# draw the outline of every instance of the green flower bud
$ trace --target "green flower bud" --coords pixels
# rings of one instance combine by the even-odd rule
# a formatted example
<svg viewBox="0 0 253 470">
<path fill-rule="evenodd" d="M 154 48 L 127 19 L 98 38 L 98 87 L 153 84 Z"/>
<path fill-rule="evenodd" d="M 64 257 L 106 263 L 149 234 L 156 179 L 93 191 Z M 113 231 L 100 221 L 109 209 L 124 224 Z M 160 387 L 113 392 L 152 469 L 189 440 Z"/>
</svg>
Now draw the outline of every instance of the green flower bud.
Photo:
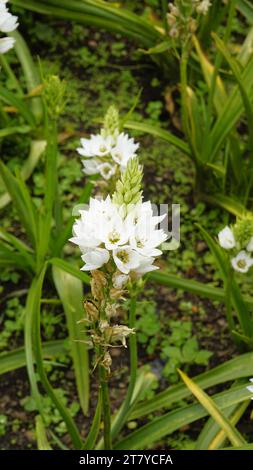
<svg viewBox="0 0 253 470">
<path fill-rule="evenodd" d="M 119 119 L 119 113 L 117 109 L 113 104 L 112 106 L 110 106 L 105 116 L 104 121 L 104 127 L 101 132 L 103 136 L 110 136 L 117 137 L 119 133 L 119 126 L 120 128 Z"/>
<path fill-rule="evenodd" d="M 121 180 L 118 181 L 116 185 L 116 190 L 113 196 L 113 202 L 116 204 L 121 205 L 125 204 L 127 206 L 132 204 L 136 204 L 141 201 L 142 195 L 141 186 L 143 173 L 142 168 L 139 164 L 138 158 L 134 158 L 129 160 L 127 167 L 125 171 L 121 176 Z"/>
<path fill-rule="evenodd" d="M 44 82 L 44 87 L 43 94 L 45 102 L 49 116 L 53 119 L 57 119 L 61 115 L 64 110 L 66 102 L 66 82 L 61 80 L 58 76 L 53 75 L 46 78 Z"/>
<path fill-rule="evenodd" d="M 241 248 L 245 248 L 251 239 L 253 235 L 253 215 L 247 215 L 237 221 L 233 228 L 233 232 L 237 243 L 239 243 Z"/>
</svg>

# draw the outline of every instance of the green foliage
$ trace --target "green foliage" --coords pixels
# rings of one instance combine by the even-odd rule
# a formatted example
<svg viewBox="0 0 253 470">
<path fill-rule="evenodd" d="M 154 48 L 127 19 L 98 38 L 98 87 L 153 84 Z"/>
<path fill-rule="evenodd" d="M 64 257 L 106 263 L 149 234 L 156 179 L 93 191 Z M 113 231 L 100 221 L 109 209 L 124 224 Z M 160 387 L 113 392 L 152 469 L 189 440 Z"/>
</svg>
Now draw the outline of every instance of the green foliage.
<svg viewBox="0 0 253 470">
<path fill-rule="evenodd" d="M 112 436 L 115 447 L 134 449 L 166 445 L 170 448 L 193 449 L 193 439 L 181 431 L 195 421 L 211 415 L 195 443 L 196 448 L 224 448 L 227 435 L 234 446 L 250 448 L 235 427 L 247 408 L 251 396 L 245 381 L 252 373 L 252 352 L 226 361 L 234 352 L 225 328 L 218 337 L 226 342 L 223 351 L 215 351 L 216 315 L 212 322 L 212 314 L 219 312 L 218 325 L 224 323 L 224 302 L 229 311 L 230 299 L 237 316 L 231 332 L 236 342 L 252 348 L 252 283 L 233 280 L 228 291 L 228 267 L 214 240 L 220 226 L 231 223 L 226 211 L 240 218 L 251 204 L 253 183 L 252 162 L 252 82 L 251 31 L 238 53 L 238 40 L 245 37 L 245 21 L 234 13 L 235 1 L 216 9 L 219 2 L 214 2 L 209 17 L 203 20 L 189 49 L 180 51 L 168 36 L 167 3 L 151 0 L 138 3 L 128 0 L 119 5 L 98 0 L 78 1 L 39 0 L 12 0 L 12 4 L 41 13 L 40 17 L 23 14 L 20 22 L 34 52 L 39 54 L 42 74 L 47 71 L 43 87 L 27 46 L 19 33 L 15 33 L 17 58 L 12 51 L 9 61 L 1 57 L 0 95 L 1 153 L 0 207 L 3 211 L 0 238 L 1 293 L 4 315 L 1 321 L 0 349 L 12 349 L 0 354 L 0 374 L 11 372 L 27 365 L 32 394 L 21 401 L 25 411 L 35 413 L 37 445 L 39 449 L 50 449 L 53 440 L 56 447 L 65 448 L 59 439 L 68 433 L 74 447 L 80 449 L 104 448 L 102 441 L 98 441 L 103 422 L 101 395 L 92 411 L 92 421 L 84 443 L 73 419 L 81 411 L 78 403 L 71 400 L 65 373 L 67 367 L 75 378 L 82 411 L 87 415 L 89 392 L 89 364 L 86 346 L 79 342 L 81 332 L 76 322 L 82 318 L 82 284 L 87 290 L 91 279 L 79 269 L 75 248 L 66 243 L 71 234 L 73 220 L 70 210 L 76 202 L 87 202 L 94 184 L 82 178 L 80 162 L 75 152 L 79 138 L 93 131 L 109 105 L 113 104 L 105 118 L 105 132 L 117 132 L 119 117 L 115 105 L 124 116 L 120 124 L 141 136 L 143 150 L 140 162 L 145 164 L 145 196 L 158 203 L 174 200 L 182 205 L 181 248 L 161 261 L 161 270 L 148 275 L 152 283 L 143 289 L 143 300 L 138 304 L 136 325 L 133 319 L 135 300 L 130 303 L 130 326 L 137 329 L 130 342 L 131 377 L 123 404 L 115 413 L 112 426 Z M 132 161 L 117 187 L 116 202 L 127 205 L 140 199 L 140 169 L 137 161 Z M 222 353 L 222 364 L 191 379 L 181 374 L 189 390 L 182 384 L 171 385 L 178 380 L 177 367 L 191 374 L 196 369 L 208 367 L 211 355 L 214 363 L 220 362 Z M 237 222 L 237 237 L 245 243 L 249 239 L 252 229 L 247 218 Z M 137 358 L 132 349 L 137 337 L 142 354 L 140 362 L 152 364 L 131 372 Z M 253 9 L 246 0 L 235 4 L 250 23 Z M 9 416 L 0 415 L 0 436 L 9 432 Z M 124 362 L 112 371 L 112 377 L 125 376 Z M 111 396 L 124 394 L 127 378 L 122 383 L 120 394 L 112 387 Z M 215 386 L 215 395 L 209 396 L 202 390 Z M 12 431 L 19 434 L 20 423 L 12 421 Z M 195 225 L 199 221 L 206 229 L 199 234 Z M 23 328 L 25 332 L 25 348 L 21 346 Z M 126 43 L 122 36 L 128 36 L 134 43 Z M 227 385 L 225 391 L 220 392 L 219 384 Z M 134 41 L 146 50 L 136 50 Z M 192 400 L 191 391 L 202 405 Z M 61 369 L 54 361 L 60 357 Z M 57 15 L 67 21 L 60 24 Z M 161 71 L 169 71 L 164 80 Z M 19 445 L 12 437 L 11 446 Z M 96 29 L 93 33 L 89 28 L 92 24 Z M 82 416 L 86 430 L 87 418 Z M 25 309 L 22 299 L 27 296 Z M 163 389 L 167 380 L 170 388 Z"/>
<path fill-rule="evenodd" d="M 3 414 L 0 414 L 0 437 L 5 435 L 7 430 L 8 420 L 7 416 Z"/>
<path fill-rule="evenodd" d="M 204 349 L 200 349 L 197 337 L 192 335 L 192 322 L 190 321 L 183 322 L 175 320 L 169 321 L 169 328 L 171 332 L 167 339 L 163 339 L 161 345 L 161 357 L 166 363 L 163 370 L 163 375 L 171 382 L 177 382 L 178 378 L 176 371 L 177 369 L 182 367 L 187 371 L 191 365 L 208 365 L 209 360 L 213 353 Z"/>
<path fill-rule="evenodd" d="M 42 403 L 44 414 L 45 426 L 49 428 L 50 427 L 60 436 L 64 435 L 67 431 L 66 424 L 63 420 L 58 410 L 54 405 L 52 401 L 49 396 L 44 396 L 42 399 Z M 31 412 L 36 411 L 37 407 L 35 401 L 31 396 L 27 396 L 21 400 L 21 404 L 25 410 Z M 66 394 L 66 391 L 61 388 L 55 389 L 57 396 L 62 402 L 66 406 L 68 403 L 68 398 Z M 78 402 L 74 401 L 69 406 L 70 413 L 73 418 L 76 416 L 80 408 Z"/>
<path fill-rule="evenodd" d="M 159 354 L 161 360 L 164 365 L 162 369 L 162 374 L 170 383 L 178 381 L 177 369 L 183 367 L 186 371 L 191 366 L 195 364 L 204 366 L 208 365 L 209 360 L 213 353 L 200 348 L 197 338 L 192 332 L 192 321 L 188 321 L 172 320 L 166 321 L 165 317 L 159 318 L 157 312 L 157 305 L 153 302 L 144 302 L 139 304 L 136 326 L 138 336 L 138 340 L 143 346 L 149 355 Z"/>
</svg>

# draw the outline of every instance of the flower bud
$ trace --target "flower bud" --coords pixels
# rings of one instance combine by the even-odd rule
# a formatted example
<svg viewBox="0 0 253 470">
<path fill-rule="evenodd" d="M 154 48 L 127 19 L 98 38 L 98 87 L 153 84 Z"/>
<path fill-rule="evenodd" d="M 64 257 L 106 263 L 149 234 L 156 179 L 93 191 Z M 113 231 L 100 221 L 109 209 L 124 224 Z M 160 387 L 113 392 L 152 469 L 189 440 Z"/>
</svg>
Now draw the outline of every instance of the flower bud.
<svg viewBox="0 0 253 470">
<path fill-rule="evenodd" d="M 47 77 L 44 83 L 44 89 L 43 93 L 47 109 L 49 116 L 53 119 L 57 119 L 61 115 L 64 110 L 66 102 L 66 82 L 61 80 L 58 76 L 54 75 Z"/>
<path fill-rule="evenodd" d="M 106 275 L 102 272 L 98 270 L 95 270 L 91 272 L 92 277 L 91 284 L 91 288 L 92 296 L 97 300 L 102 301 L 104 298 L 104 290 L 107 284 L 107 279 Z"/>
<path fill-rule="evenodd" d="M 112 364 L 112 359 L 110 354 L 107 350 L 106 352 L 102 361 L 101 360 L 101 365 L 106 369 L 109 374 L 110 372 L 110 368 Z"/>
<path fill-rule="evenodd" d="M 89 319 L 89 320 L 93 321 L 93 322 L 98 320 L 99 314 L 98 310 L 95 305 L 91 302 L 90 301 L 86 301 L 85 303 L 84 301 L 84 307 L 86 312 Z"/>
</svg>

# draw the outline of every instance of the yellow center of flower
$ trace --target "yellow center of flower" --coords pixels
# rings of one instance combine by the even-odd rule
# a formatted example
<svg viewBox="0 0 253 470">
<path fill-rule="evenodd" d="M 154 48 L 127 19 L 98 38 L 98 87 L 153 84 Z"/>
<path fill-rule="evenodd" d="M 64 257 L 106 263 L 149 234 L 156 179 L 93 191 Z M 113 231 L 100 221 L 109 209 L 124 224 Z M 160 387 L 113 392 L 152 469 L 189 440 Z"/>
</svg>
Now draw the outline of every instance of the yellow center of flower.
<svg viewBox="0 0 253 470">
<path fill-rule="evenodd" d="M 242 269 L 244 269 L 246 266 L 246 261 L 244 260 L 240 260 L 237 262 L 237 266 Z"/>
<path fill-rule="evenodd" d="M 110 243 L 114 244 L 115 243 L 119 242 L 120 240 L 120 236 L 118 232 L 116 231 L 114 231 L 110 233 L 108 238 L 109 238 Z"/>
<path fill-rule="evenodd" d="M 117 257 L 123 262 L 121 263 L 127 264 L 125 263 L 129 262 L 129 253 L 127 251 L 123 250 L 122 250 L 117 253 Z"/>
</svg>

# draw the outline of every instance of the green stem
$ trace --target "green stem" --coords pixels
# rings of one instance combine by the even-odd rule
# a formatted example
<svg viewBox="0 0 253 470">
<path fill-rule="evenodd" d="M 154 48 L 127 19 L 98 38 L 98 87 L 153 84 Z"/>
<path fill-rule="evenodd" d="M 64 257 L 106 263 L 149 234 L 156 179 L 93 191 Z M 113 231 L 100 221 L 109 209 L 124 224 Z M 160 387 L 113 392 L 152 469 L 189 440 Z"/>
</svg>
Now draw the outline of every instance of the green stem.
<svg viewBox="0 0 253 470">
<path fill-rule="evenodd" d="M 216 88 L 216 82 L 219 70 L 222 64 L 223 57 L 220 51 L 218 51 L 215 61 L 213 75 L 212 73 L 210 91 L 208 99 L 207 109 L 206 128 L 204 141 L 208 142 L 207 143 L 207 154 L 209 157 L 211 143 L 209 139 L 212 121 L 212 114 L 213 110 L 214 96 Z M 232 28 L 232 23 L 235 9 L 237 1 L 233 0 L 230 2 L 229 9 L 228 19 L 227 23 L 224 38 L 225 45 L 229 40 Z"/>
<path fill-rule="evenodd" d="M 123 426 L 129 413 L 131 403 L 136 382 L 138 361 L 137 356 L 137 339 L 136 334 L 132 334 L 129 338 L 130 362 L 130 379 L 126 396 L 124 401 L 112 424 L 112 430 L 111 434 L 112 438 L 116 437 L 119 432 Z M 137 297 L 134 293 L 131 298 L 130 304 L 129 321 L 129 328 L 134 328 L 136 321 L 136 313 Z"/>
<path fill-rule="evenodd" d="M 233 276 L 233 272 L 231 268 L 230 270 L 227 278 L 226 287 L 225 297 L 226 311 L 226 316 L 231 335 L 233 336 L 233 332 L 235 329 L 235 325 L 234 320 L 232 315 L 231 296 L 231 291 Z"/>
<path fill-rule="evenodd" d="M 100 388 L 102 396 L 103 417 L 104 423 L 104 449 L 108 450 L 112 450 L 111 431 L 111 415 L 110 404 L 109 389 L 108 384 L 107 373 L 105 369 L 101 364 L 99 367 L 99 376 Z"/>
<path fill-rule="evenodd" d="M 187 75 L 188 53 L 188 48 L 186 44 L 185 46 L 183 46 L 182 52 L 180 60 L 180 71 L 181 93 L 181 99 L 182 119 L 183 129 L 185 134 L 188 139 L 189 135 L 189 132 L 187 122 Z"/>
</svg>

